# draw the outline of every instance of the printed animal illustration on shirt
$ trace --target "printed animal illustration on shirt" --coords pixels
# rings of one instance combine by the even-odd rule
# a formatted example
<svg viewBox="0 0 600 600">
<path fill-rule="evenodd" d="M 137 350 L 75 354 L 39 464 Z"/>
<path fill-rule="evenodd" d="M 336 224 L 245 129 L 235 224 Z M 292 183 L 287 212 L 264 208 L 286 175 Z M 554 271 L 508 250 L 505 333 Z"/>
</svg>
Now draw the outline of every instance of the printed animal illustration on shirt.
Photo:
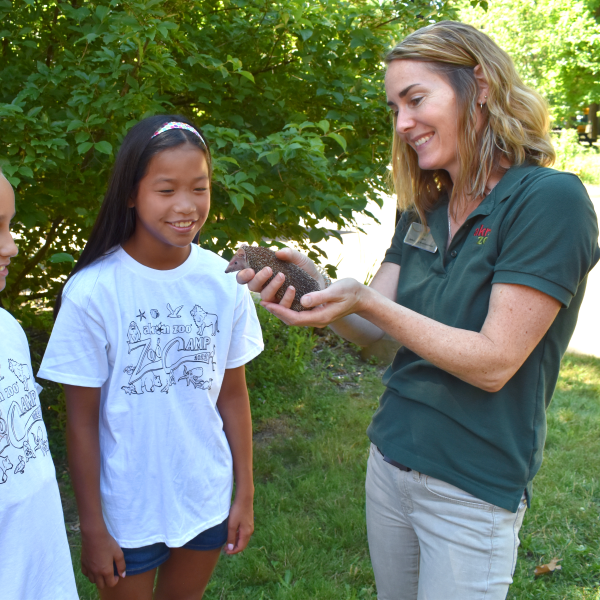
<svg viewBox="0 0 600 600">
<path fill-rule="evenodd" d="M 180 306 L 174 309 L 173 309 L 169 303 L 167 303 L 167 307 L 169 311 L 168 317 L 171 318 L 181 318 L 180 312 L 183 307 L 183 305 Z"/>
<path fill-rule="evenodd" d="M 14 469 L 14 473 L 17 474 L 23 474 L 25 470 L 25 463 L 24 459 L 22 455 L 18 455 L 18 463 L 17 465 Z"/>
<path fill-rule="evenodd" d="M 199 305 L 195 305 L 192 311 L 190 312 L 198 329 L 197 334 L 203 337 L 204 333 L 204 330 L 209 327 L 211 328 L 211 335 L 214 336 L 218 331 L 218 318 L 216 314 L 212 314 L 202 309 Z"/>
<path fill-rule="evenodd" d="M 42 430 L 41 426 L 38 428 L 37 435 L 34 433 L 32 433 L 33 437 L 35 443 L 34 450 L 42 450 L 44 457 L 49 451 L 47 439 L 45 439 Z"/>
<path fill-rule="evenodd" d="M 8 358 L 9 365 L 9 369 L 18 379 L 23 385 L 25 391 L 29 391 L 29 381 L 30 377 L 28 368 L 26 364 L 21 364 L 14 360 Z"/>
<path fill-rule="evenodd" d="M 218 332 L 218 315 L 209 312 L 197 304 L 190 310 L 186 311 L 183 304 L 167 303 L 162 307 L 142 307 L 139 312 L 152 316 L 147 323 L 137 323 L 135 319 L 124 321 L 129 323 L 126 333 L 128 351 L 133 363 L 120 368 L 127 378 L 120 387 L 127 396 L 140 395 L 159 391 L 166 394 L 175 386 L 193 386 L 194 390 L 211 390 L 213 380 L 203 376 L 208 367 L 215 372 L 216 336 Z M 167 315 L 167 322 L 158 320 L 161 314 Z"/>
<path fill-rule="evenodd" d="M 22 363 L 19 356 L 12 358 L 5 358 L 0 366 L 5 374 L 0 389 L 2 393 L 0 415 L 0 483 L 4 484 L 2 490 L 10 488 L 12 477 L 17 474 L 25 474 L 27 463 L 33 463 L 47 456 L 47 460 L 51 460 L 45 428 L 43 423 L 40 404 L 30 367 L 27 363 Z M 34 477 L 38 470 L 28 470 L 29 475 Z M 0 491 L 0 503 L 2 500 L 2 491 Z"/>
<path fill-rule="evenodd" d="M 137 385 L 131 384 L 128 386 L 122 386 L 122 389 L 128 394 L 143 394 L 145 390 L 146 392 L 154 392 L 155 386 L 158 387 L 163 386 L 159 375 L 157 375 L 150 371 L 146 373 L 138 380 Z"/>
<path fill-rule="evenodd" d="M 10 462 L 9 458 L 4 456 L 0 456 L 0 484 L 4 484 L 8 479 L 7 472 L 13 468 L 13 464 Z"/>
<path fill-rule="evenodd" d="M 31 447 L 28 441 L 24 441 L 23 444 L 23 449 L 25 453 L 26 461 L 27 463 L 31 459 L 36 458 L 36 456 Z"/>
<path fill-rule="evenodd" d="M 137 342 L 141 339 L 141 334 L 138 325 L 133 321 L 131 321 L 128 328 L 127 337 L 128 342 L 130 345 Z"/>
</svg>

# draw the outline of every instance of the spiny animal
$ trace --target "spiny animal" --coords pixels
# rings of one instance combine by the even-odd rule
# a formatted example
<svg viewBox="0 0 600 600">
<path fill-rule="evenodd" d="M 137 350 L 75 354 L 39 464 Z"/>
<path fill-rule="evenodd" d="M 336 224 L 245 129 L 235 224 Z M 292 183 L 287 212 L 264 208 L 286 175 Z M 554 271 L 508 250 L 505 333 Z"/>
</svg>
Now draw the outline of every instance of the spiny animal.
<svg viewBox="0 0 600 600">
<path fill-rule="evenodd" d="M 291 309 L 298 312 L 312 309 L 303 307 L 299 300 L 305 294 L 320 290 L 319 283 L 302 269 L 294 264 L 278 259 L 273 251 L 267 248 L 243 245 L 237 252 L 231 260 L 225 272 L 229 273 L 249 268 L 253 269 L 256 273 L 265 267 L 271 267 L 273 274 L 267 281 L 266 286 L 279 271 L 285 275 L 285 281 L 276 294 L 276 298 L 280 301 L 289 286 L 292 285 L 296 290 Z"/>
</svg>

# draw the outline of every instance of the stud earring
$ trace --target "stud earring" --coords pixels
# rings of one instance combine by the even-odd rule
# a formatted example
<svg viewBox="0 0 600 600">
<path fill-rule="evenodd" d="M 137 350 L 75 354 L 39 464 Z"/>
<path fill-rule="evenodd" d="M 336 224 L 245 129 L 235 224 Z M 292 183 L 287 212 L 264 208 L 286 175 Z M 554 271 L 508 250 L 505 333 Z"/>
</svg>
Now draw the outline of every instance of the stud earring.
<svg viewBox="0 0 600 600">
<path fill-rule="evenodd" d="M 480 106 L 480 110 L 483 110 L 483 107 L 484 103 L 483 102 L 479 104 Z M 484 96 L 484 100 L 487 100 L 487 96 Z"/>
</svg>

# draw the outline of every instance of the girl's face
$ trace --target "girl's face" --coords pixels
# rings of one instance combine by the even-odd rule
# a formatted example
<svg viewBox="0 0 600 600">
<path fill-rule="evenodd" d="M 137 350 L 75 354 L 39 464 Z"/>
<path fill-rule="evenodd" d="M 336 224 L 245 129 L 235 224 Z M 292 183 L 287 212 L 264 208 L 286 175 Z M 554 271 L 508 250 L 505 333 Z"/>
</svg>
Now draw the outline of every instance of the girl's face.
<svg viewBox="0 0 600 600">
<path fill-rule="evenodd" d="M 444 77 L 430 70 L 425 62 L 413 60 L 395 60 L 389 64 L 385 78 L 385 85 L 388 104 L 396 115 L 396 134 L 417 153 L 419 167 L 424 170 L 446 170 L 454 182 L 458 174 L 459 165 L 458 156 L 458 118 L 456 96 L 451 86 Z"/>
<path fill-rule="evenodd" d="M 137 243 L 148 249 L 165 250 L 187 247 L 206 221 L 210 207 L 210 184 L 208 167 L 203 151 L 190 144 L 185 144 L 158 153 L 150 160 L 146 174 L 140 182 L 136 196 L 130 200 L 130 206 L 136 208 L 136 226 L 133 236 Z"/>
<path fill-rule="evenodd" d="M 15 214 L 15 206 L 14 193 L 10 184 L 1 174 L 0 176 L 0 292 L 5 288 L 8 271 L 7 267 L 11 258 L 17 255 L 18 249 L 13 240 L 10 230 L 10 222 Z"/>
</svg>

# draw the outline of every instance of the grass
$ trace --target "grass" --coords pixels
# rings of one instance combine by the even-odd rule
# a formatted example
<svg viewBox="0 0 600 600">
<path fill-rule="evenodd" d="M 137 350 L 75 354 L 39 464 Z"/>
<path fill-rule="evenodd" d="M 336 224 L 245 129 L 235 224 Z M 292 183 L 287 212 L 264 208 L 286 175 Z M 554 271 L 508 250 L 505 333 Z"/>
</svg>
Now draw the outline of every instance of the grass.
<svg viewBox="0 0 600 600">
<path fill-rule="evenodd" d="M 256 531 L 248 548 L 241 556 L 221 558 L 205 596 L 206 600 L 376 599 L 376 592 L 367 548 L 364 512 L 364 483 L 368 445 L 365 431 L 382 389 L 379 368 L 362 363 L 349 345 L 333 349 L 323 343 L 310 375 L 279 416 L 259 422 L 255 435 Z M 548 415 L 549 432 L 544 464 L 535 481 L 533 505 L 526 514 L 515 580 L 508 597 L 513 600 L 600 600 L 600 539 L 600 359 L 568 355 L 564 360 L 555 396 Z M 535 580 L 533 568 L 555 557 L 562 558 L 562 571 Z M 79 574 L 78 583 L 82 600 L 97 599 L 94 587 Z M 78 537 L 71 536 L 75 565 L 78 561 Z"/>
</svg>

